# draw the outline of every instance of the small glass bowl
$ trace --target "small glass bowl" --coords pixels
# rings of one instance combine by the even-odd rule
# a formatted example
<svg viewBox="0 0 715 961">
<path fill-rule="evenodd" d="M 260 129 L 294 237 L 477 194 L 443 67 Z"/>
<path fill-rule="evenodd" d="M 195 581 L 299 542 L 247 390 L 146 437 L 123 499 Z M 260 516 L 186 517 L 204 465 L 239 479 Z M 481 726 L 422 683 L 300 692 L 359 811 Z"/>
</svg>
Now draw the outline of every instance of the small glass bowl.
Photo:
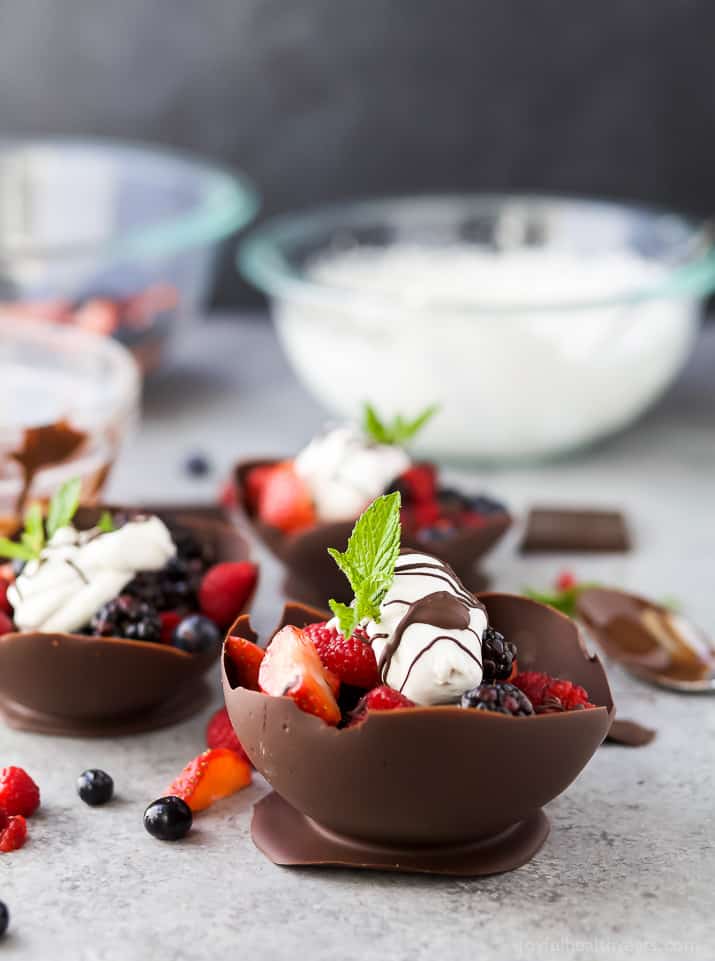
<svg viewBox="0 0 715 961">
<path fill-rule="evenodd" d="M 415 449 L 432 457 L 487 463 L 540 459 L 587 445 L 627 425 L 656 400 L 684 366 L 697 335 L 702 298 L 715 288 L 715 252 L 707 227 L 670 212 L 582 199 L 510 195 L 469 195 L 401 198 L 354 203 L 270 221 L 253 232 L 242 245 L 240 263 L 245 276 L 270 297 L 280 339 L 299 376 L 320 401 L 342 416 L 354 417 L 367 398 L 383 413 L 411 415 L 436 402 L 441 409 L 419 437 Z"/>
<path fill-rule="evenodd" d="M 177 324 L 200 313 L 209 290 L 219 243 L 251 220 L 259 204 L 256 192 L 243 176 L 169 150 L 102 140 L 46 139 L 33 140 L 0 140 L 0 312 L 17 319 L 35 317 L 114 336 L 133 352 L 144 372 L 156 368 Z"/>
<path fill-rule="evenodd" d="M 32 500 L 47 501 L 60 485 L 76 475 L 82 479 L 82 500 L 91 504 L 100 494 L 128 430 L 138 419 L 141 382 L 138 368 L 130 353 L 116 341 L 80 330 L 39 323 L 16 322 L 7 317 L 0 320 L 0 534 L 12 535 L 28 502 Z"/>
</svg>

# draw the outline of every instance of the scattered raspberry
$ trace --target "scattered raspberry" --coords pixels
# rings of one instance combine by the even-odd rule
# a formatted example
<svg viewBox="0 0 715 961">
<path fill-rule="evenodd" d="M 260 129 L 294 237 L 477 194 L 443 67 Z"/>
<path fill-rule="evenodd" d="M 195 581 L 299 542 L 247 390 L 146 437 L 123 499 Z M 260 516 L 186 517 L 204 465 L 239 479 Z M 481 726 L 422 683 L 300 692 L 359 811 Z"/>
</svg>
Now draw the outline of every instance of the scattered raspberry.
<svg viewBox="0 0 715 961">
<path fill-rule="evenodd" d="M 209 568 L 202 580 L 199 590 L 199 601 L 202 612 L 221 627 L 229 627 L 244 609 L 253 594 L 258 578 L 258 569 L 256 565 L 247 561 L 219 563 Z"/>
<path fill-rule="evenodd" d="M 250 690 L 259 691 L 259 669 L 265 653 L 258 645 L 244 638 L 231 636 L 225 641 L 225 663 L 230 682 L 233 687 L 243 687 Z"/>
<path fill-rule="evenodd" d="M 259 669 L 259 686 L 264 693 L 275 696 L 285 696 L 293 699 L 300 710 L 320 717 L 328 724 L 337 725 L 341 718 L 341 713 L 325 670 L 315 647 L 303 631 L 292 625 L 284 627 L 276 634 L 267 648 Z"/>
<path fill-rule="evenodd" d="M 9 853 L 22 847 L 26 841 L 27 835 L 27 824 L 24 816 L 20 815 L 16 815 L 6 818 L 7 822 L 4 828 L 0 827 L 0 853 Z"/>
<path fill-rule="evenodd" d="M 166 644 L 172 644 L 175 629 L 182 620 L 182 615 L 174 611 L 166 611 L 158 613 L 161 624 L 161 643 Z"/>
<path fill-rule="evenodd" d="M 258 515 L 263 522 L 279 529 L 285 533 L 294 533 L 314 525 L 317 519 L 310 492 L 302 479 L 295 470 L 292 462 L 288 461 L 273 467 L 263 486 L 259 501 Z"/>
<path fill-rule="evenodd" d="M 547 674 L 539 672 L 524 672 L 517 675 L 514 680 L 514 684 L 525 693 L 538 713 L 549 711 L 571 710 L 589 708 L 596 706 L 589 702 L 588 695 L 584 688 L 569 681 L 554 678 Z"/>
<path fill-rule="evenodd" d="M 341 634 L 335 626 L 331 626 L 326 622 L 318 622 L 305 627 L 304 632 L 314 645 L 325 668 L 337 676 L 341 683 L 368 690 L 378 684 L 378 676 L 377 663 L 372 649 L 364 632 L 358 628 L 348 640 Z"/>
<path fill-rule="evenodd" d="M 29 818 L 38 809 L 40 802 L 40 792 L 38 786 L 24 770 L 18 767 L 11 766 L 0 769 L 0 807 L 8 816 L 21 815 Z"/>
<path fill-rule="evenodd" d="M 0 577 L 0 613 L 3 613 L 11 617 L 13 612 L 12 608 L 7 598 L 7 592 L 10 585 L 6 579 Z"/>
<path fill-rule="evenodd" d="M 190 762 L 172 783 L 166 792 L 167 796 L 180 797 L 195 812 L 203 810 L 215 802 L 237 792 L 251 783 L 252 769 L 249 763 L 232 750 L 221 748 L 215 748 L 206 751 Z"/>
<path fill-rule="evenodd" d="M 560 573 L 555 582 L 556 589 L 560 591 L 566 591 L 571 590 L 576 587 L 578 582 L 576 577 L 571 571 L 565 570 Z"/>
<path fill-rule="evenodd" d="M 14 625 L 11 619 L 4 611 L 0 611 L 0 636 L 13 632 L 15 629 Z"/>
<path fill-rule="evenodd" d="M 208 749 L 221 748 L 232 750 L 249 764 L 250 760 L 244 750 L 233 728 L 227 710 L 223 707 L 216 711 L 210 719 L 206 729 L 206 742 Z"/>
</svg>

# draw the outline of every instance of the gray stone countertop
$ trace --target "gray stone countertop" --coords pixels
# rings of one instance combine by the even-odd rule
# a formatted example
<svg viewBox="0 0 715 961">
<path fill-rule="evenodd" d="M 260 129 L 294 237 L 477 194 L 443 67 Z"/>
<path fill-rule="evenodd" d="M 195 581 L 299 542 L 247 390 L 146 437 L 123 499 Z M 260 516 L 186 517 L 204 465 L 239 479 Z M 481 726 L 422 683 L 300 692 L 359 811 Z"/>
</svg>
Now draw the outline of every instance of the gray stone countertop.
<svg viewBox="0 0 715 961">
<path fill-rule="evenodd" d="M 22 851 L 0 859 L 0 896 L 13 912 L 11 933 L 0 946 L 2 961 L 207 961 L 224 955 L 242 959 L 365 959 L 427 961 L 435 958 L 669 961 L 680 956 L 710 961 L 715 955 L 714 896 L 715 700 L 654 691 L 608 665 L 619 713 L 659 729 L 655 743 L 638 751 L 604 745 L 574 784 L 547 808 L 553 831 L 534 861 L 511 874 L 476 880 L 456 880 L 347 871 L 281 869 L 268 862 L 250 843 L 250 807 L 267 789 L 259 777 L 250 788 L 197 817 L 193 832 L 182 844 L 160 844 L 143 832 L 142 809 L 203 746 L 203 725 L 216 704 L 189 722 L 153 734 L 110 740 L 55 739 L 0 729 L 0 763 L 24 765 L 40 783 L 44 805 L 30 823 L 31 839 Z M 715 388 L 715 328 L 704 334 L 686 376 L 635 428 L 578 458 L 545 466 L 453 475 L 465 486 L 494 490 L 519 513 L 532 502 L 617 505 L 626 509 L 637 547 L 628 556 L 524 558 L 515 553 L 519 524 L 489 558 L 488 568 L 499 589 L 547 585 L 567 566 L 579 576 L 617 583 L 659 597 L 674 596 L 705 625 L 715 628 Z M 319 425 L 324 415 L 296 382 L 276 348 L 270 328 L 247 319 L 236 322 L 212 321 L 185 334 L 172 364 L 147 388 L 142 426 L 114 473 L 108 494 L 116 500 L 208 500 L 238 455 L 295 451 Z M 83 768 L 101 766 L 114 776 L 118 798 L 104 809 L 89 809 L 78 800 L 73 783 Z M 277 566 L 262 555 L 262 582 L 255 606 L 255 622 L 266 631 L 280 608 Z M 214 466 L 210 477 L 194 481 L 181 470 L 186 454 L 204 451 Z"/>
</svg>

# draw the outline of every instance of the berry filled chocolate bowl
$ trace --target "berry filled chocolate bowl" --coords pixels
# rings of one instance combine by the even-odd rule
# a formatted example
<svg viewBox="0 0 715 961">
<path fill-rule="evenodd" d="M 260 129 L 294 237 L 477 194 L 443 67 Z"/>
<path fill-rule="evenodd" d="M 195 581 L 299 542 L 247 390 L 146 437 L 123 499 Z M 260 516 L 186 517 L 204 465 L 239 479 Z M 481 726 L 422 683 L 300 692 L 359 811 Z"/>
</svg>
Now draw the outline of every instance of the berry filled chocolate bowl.
<svg viewBox="0 0 715 961">
<path fill-rule="evenodd" d="M 332 618 L 301 605 L 287 605 L 278 629 L 263 650 L 245 615 L 239 618 L 225 639 L 222 665 L 226 705 L 237 736 L 254 765 L 275 790 L 256 805 L 252 826 L 253 841 L 275 863 L 286 865 L 334 865 L 469 876 L 497 873 L 518 867 L 537 853 L 548 833 L 549 821 L 541 809 L 575 779 L 607 734 L 615 710 L 600 660 L 587 654 L 575 623 L 555 610 L 524 597 L 496 593 L 470 594 L 444 560 L 400 546 L 400 497 L 398 492 L 378 498 L 357 521 L 345 552 L 330 552 L 355 594 L 350 606 L 331 600 Z"/>
<path fill-rule="evenodd" d="M 0 539 L 0 556 L 10 559 L 0 571 L 0 713 L 9 725 L 43 733 L 99 736 L 150 730 L 188 717 L 205 704 L 209 690 L 203 675 L 219 656 L 224 630 L 250 602 L 258 576 L 243 539 L 227 524 L 168 509 L 149 514 L 127 509 L 78 507 L 80 485 L 77 479 L 64 485 L 51 500 L 46 519 L 39 504 L 32 504 L 25 515 L 25 527 L 14 540 Z"/>
<path fill-rule="evenodd" d="M 238 507 L 243 522 L 283 563 L 287 571 L 286 595 L 309 604 L 324 606 L 330 597 L 349 601 L 349 586 L 327 554 L 328 546 L 346 544 L 356 518 L 372 500 L 383 493 L 398 490 L 402 497 L 401 523 L 403 545 L 427 551 L 446 561 L 472 591 L 485 586 L 485 579 L 475 568 L 475 563 L 502 537 L 512 521 L 504 504 L 485 495 L 472 496 L 439 484 L 434 464 L 412 461 L 405 447 L 435 411 L 432 407 L 412 421 L 399 417 L 385 424 L 370 405 L 366 405 L 362 425 L 339 425 L 320 434 L 292 460 L 255 460 L 239 462 L 235 471 Z"/>
</svg>

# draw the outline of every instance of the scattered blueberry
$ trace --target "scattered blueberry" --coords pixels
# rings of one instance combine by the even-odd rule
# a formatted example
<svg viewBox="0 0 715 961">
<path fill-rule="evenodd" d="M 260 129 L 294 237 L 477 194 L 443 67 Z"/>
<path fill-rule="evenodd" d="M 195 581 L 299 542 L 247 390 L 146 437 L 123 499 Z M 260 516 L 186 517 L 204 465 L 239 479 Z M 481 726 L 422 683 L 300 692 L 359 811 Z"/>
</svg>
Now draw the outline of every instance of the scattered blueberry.
<svg viewBox="0 0 715 961">
<path fill-rule="evenodd" d="M 158 799 L 151 803 L 144 812 L 144 826 L 148 833 L 159 840 L 168 841 L 175 841 L 184 837 L 192 827 L 192 811 L 183 799 L 175 796 L 167 796 Z"/>
<path fill-rule="evenodd" d="M 211 469 L 210 463 L 206 456 L 200 453 L 194 453 L 186 459 L 184 467 L 186 472 L 193 477 L 203 477 L 210 473 Z"/>
<path fill-rule="evenodd" d="M 103 805 L 112 799 L 114 790 L 113 778 L 105 772 L 99 769 L 90 769 L 83 772 L 79 777 L 77 783 L 77 788 L 79 796 L 85 803 L 91 806 Z"/>
<path fill-rule="evenodd" d="M 420 529 L 418 533 L 420 538 L 426 541 L 442 541 L 447 539 L 452 536 L 453 532 L 450 528 L 442 526 L 440 527 L 434 526 Z"/>
<path fill-rule="evenodd" d="M 484 515 L 490 515 L 499 513 L 503 513 L 507 510 L 503 504 L 485 495 L 480 495 L 470 499 L 469 503 L 470 509 L 476 513 Z"/>
<path fill-rule="evenodd" d="M 191 614 L 181 620 L 175 629 L 173 637 L 173 645 L 190 653 L 199 654 L 217 648 L 222 642 L 222 633 L 215 623 L 203 615 L 197 614 Z"/>
<path fill-rule="evenodd" d="M 0 901 L 0 938 L 6 933 L 9 923 L 9 912 L 7 907 L 4 902 Z"/>
</svg>

